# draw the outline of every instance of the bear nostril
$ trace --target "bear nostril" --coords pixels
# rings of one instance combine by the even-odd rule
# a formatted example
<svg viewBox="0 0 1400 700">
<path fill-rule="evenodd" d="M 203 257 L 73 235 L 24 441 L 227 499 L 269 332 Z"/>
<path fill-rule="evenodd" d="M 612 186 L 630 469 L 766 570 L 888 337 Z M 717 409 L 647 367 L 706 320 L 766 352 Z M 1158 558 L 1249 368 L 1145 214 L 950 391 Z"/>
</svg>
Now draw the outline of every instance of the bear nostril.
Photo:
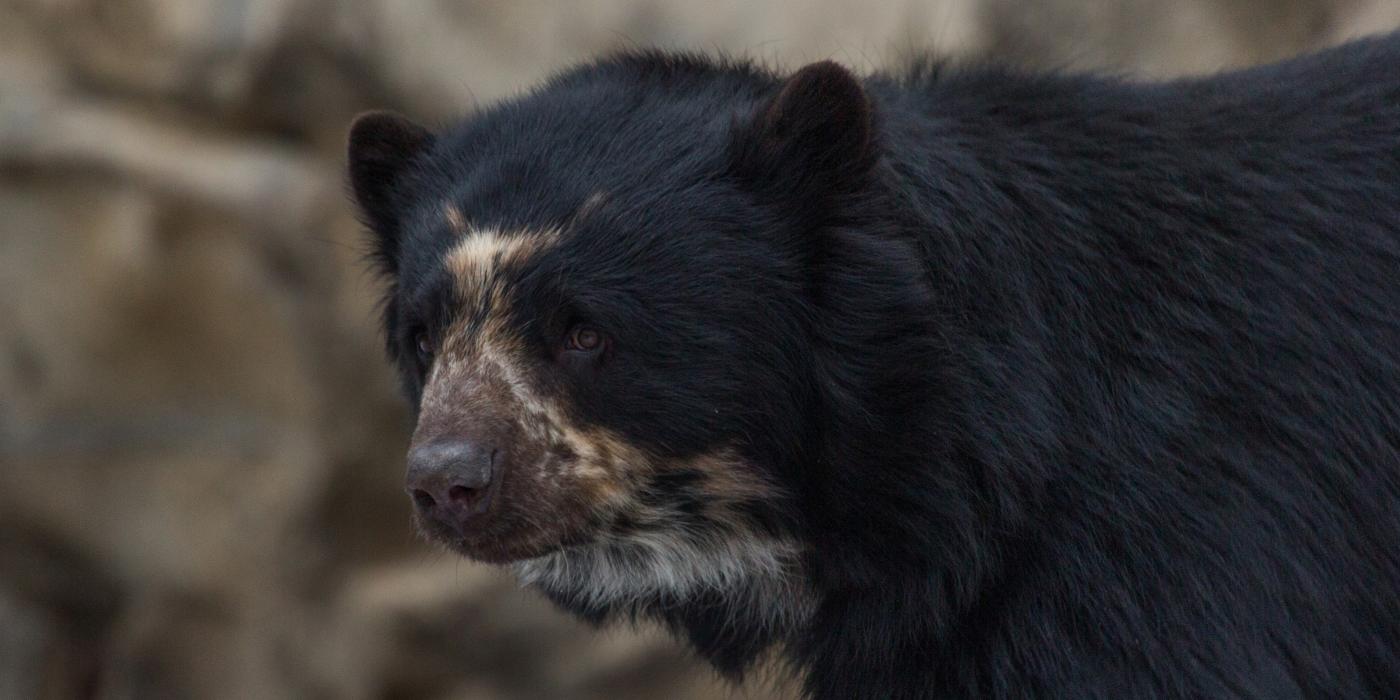
<svg viewBox="0 0 1400 700">
<path fill-rule="evenodd" d="M 496 468 L 495 461 L 505 455 L 496 448 L 457 438 L 438 438 L 410 448 L 404 486 L 418 513 L 435 521 L 445 522 L 456 527 L 466 520 L 485 513 L 491 501 L 491 485 Z"/>
<path fill-rule="evenodd" d="M 421 489 L 414 489 L 412 493 L 412 498 L 420 509 L 427 510 L 432 508 L 436 503 L 435 499 L 427 492 Z"/>
</svg>

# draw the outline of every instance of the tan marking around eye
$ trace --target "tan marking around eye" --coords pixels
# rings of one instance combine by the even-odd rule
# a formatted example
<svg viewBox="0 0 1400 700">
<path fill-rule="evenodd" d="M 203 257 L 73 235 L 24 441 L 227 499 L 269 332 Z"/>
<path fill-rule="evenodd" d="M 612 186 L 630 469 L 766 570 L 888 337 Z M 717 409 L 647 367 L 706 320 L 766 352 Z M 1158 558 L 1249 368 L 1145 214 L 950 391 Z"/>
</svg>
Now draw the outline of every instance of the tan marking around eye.
<svg viewBox="0 0 1400 700">
<path fill-rule="evenodd" d="M 573 420 L 561 398 L 536 390 L 529 378 L 530 359 L 526 342 L 505 318 L 510 291 L 499 273 L 519 265 L 554 243 L 560 235 L 555 231 L 508 233 L 485 230 L 471 232 L 447 253 L 445 264 L 454 278 L 462 315 L 449 331 L 424 404 L 454 410 L 437 396 L 436 385 L 496 385 L 511 405 L 496 408 L 511 411 L 525 438 L 554 451 L 573 455 L 566 463 L 546 460 L 537 466 L 541 473 L 569 480 L 617 506 L 630 490 L 627 485 L 645 479 L 646 474 L 671 467 L 699 470 L 706 475 L 705 485 L 717 504 L 771 498 L 774 489 L 729 450 L 722 450 L 675 465 L 658 464 L 653 457 L 620 436 L 595 426 L 584 427 Z M 467 318 L 478 321 L 469 327 Z"/>
<path fill-rule="evenodd" d="M 453 277 L 460 310 L 459 319 L 449 330 L 431 383 L 466 386 L 471 382 L 499 387 L 510 404 L 494 408 L 509 411 L 525 439 L 545 447 L 552 453 L 570 453 L 568 460 L 544 460 L 536 466 L 541 475 L 564 480 L 581 492 L 588 492 L 594 506 L 605 510 L 625 506 L 632 489 L 628 486 L 656 468 L 655 460 L 643 450 L 605 429 L 577 424 L 560 397 L 536 390 L 529 378 L 531 362 L 526 341 L 505 315 L 512 291 L 501 273 L 524 263 L 556 242 L 558 231 L 500 233 L 492 230 L 473 230 L 446 254 L 445 265 Z M 716 483 L 735 493 L 752 488 L 719 473 Z M 434 401 L 433 405 L 447 411 L 466 409 Z"/>
<path fill-rule="evenodd" d="M 443 382 L 460 384 L 469 375 L 502 387 L 512 398 L 520 425 L 533 439 L 545 444 L 559 442 L 567 424 L 555 398 L 538 395 L 528 383 L 526 343 L 508 321 L 507 313 L 512 291 L 500 273 L 519 266 L 557 241 L 559 234 L 555 230 L 503 233 L 491 230 L 472 230 L 446 254 L 444 265 L 452 276 L 457 297 L 458 319 L 447 331 L 439 361 L 443 366 Z"/>
<path fill-rule="evenodd" d="M 558 232 L 553 230 L 535 233 L 501 233 L 490 230 L 470 231 L 446 256 L 445 265 L 454 277 L 459 294 L 466 300 L 482 300 L 487 292 L 491 291 L 496 274 L 501 268 L 520 264 L 557 240 Z"/>
</svg>

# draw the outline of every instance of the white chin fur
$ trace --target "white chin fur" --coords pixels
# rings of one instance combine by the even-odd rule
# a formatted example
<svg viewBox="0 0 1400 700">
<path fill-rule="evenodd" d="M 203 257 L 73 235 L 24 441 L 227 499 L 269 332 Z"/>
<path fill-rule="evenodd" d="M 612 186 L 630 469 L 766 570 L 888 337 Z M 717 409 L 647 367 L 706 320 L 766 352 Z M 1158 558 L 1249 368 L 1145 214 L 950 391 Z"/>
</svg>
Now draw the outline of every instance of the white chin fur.
<svg viewBox="0 0 1400 700">
<path fill-rule="evenodd" d="M 790 541 L 735 538 L 694 540 L 668 533 L 650 533 L 563 550 L 512 565 L 522 584 L 565 595 L 593 607 L 609 607 L 634 612 L 658 597 L 682 602 L 702 594 L 717 594 L 729 602 L 732 612 L 752 618 L 762 616 L 766 624 L 788 626 L 802 622 L 810 611 L 810 601 L 799 571 L 799 550 Z"/>
</svg>

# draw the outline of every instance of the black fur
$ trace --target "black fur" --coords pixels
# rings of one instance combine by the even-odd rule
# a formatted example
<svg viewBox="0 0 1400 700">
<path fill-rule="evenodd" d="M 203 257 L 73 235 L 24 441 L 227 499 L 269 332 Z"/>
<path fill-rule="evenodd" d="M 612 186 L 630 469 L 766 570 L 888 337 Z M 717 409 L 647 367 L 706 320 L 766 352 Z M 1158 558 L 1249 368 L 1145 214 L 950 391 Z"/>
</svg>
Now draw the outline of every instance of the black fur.
<svg viewBox="0 0 1400 700">
<path fill-rule="evenodd" d="M 395 288 L 388 331 L 415 399 L 423 370 L 409 360 L 414 330 L 440 325 L 447 235 L 436 218 L 440 201 L 456 201 L 474 226 L 504 229 L 558 226 L 568 233 L 515 279 L 521 327 L 554 330 L 581 316 L 607 329 L 617 345 L 605 368 L 549 378 L 583 417 L 661 455 L 680 458 L 732 443 L 791 496 L 751 507 L 765 527 L 809 546 L 803 574 L 816 599 L 812 619 L 781 631 L 732 621 L 722 599 L 657 600 L 646 610 L 681 631 L 720 668 L 738 674 L 767 649 L 780 648 L 814 697 L 1390 697 L 1400 686 L 1400 38 L 1388 37 L 1220 77 L 1155 84 L 921 65 L 857 82 L 834 64 L 813 65 L 787 81 L 754 66 L 652 52 L 581 67 L 433 138 L 387 216 L 370 211 Z M 616 612 L 554 597 L 596 621 Z"/>
</svg>

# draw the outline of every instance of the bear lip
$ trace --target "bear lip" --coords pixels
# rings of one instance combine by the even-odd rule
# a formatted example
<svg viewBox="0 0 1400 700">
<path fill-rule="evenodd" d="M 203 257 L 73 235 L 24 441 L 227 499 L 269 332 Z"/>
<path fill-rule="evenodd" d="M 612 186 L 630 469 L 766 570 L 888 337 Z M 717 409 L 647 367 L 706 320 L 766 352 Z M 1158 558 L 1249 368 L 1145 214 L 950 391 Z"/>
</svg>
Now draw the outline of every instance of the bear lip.
<svg viewBox="0 0 1400 700">
<path fill-rule="evenodd" d="M 471 560 L 494 565 L 502 565 L 536 558 L 571 547 L 586 544 L 592 538 L 584 537 L 559 539 L 542 537 L 543 533 L 532 533 L 523 537 L 515 536 L 478 538 L 466 537 L 442 542 L 455 552 Z"/>
</svg>

